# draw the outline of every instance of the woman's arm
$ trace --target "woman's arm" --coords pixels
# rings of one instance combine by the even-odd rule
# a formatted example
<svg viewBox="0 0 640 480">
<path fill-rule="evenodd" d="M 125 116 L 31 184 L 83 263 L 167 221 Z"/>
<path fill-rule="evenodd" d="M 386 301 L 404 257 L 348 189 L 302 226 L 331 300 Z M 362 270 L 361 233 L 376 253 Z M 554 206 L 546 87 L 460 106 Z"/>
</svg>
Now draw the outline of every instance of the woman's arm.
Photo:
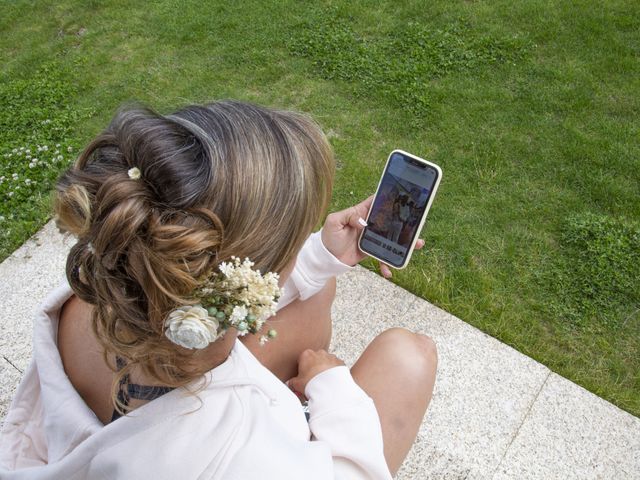
<svg viewBox="0 0 640 480">
<path fill-rule="evenodd" d="M 309 400 L 309 426 L 313 436 L 312 441 L 327 444 L 331 454 L 335 479 L 379 479 L 390 480 L 392 476 L 385 460 L 381 424 L 374 402 L 355 382 L 347 366 L 334 367 L 324 371 L 311 379 L 305 388 L 305 395 Z"/>
<path fill-rule="evenodd" d="M 325 247 L 322 241 L 322 230 L 310 235 L 298 254 L 294 269 L 284 285 L 284 294 L 279 300 L 277 308 L 282 308 L 297 298 L 304 300 L 310 297 L 322 289 L 327 281 L 331 278 L 355 268 L 340 261 Z"/>
</svg>

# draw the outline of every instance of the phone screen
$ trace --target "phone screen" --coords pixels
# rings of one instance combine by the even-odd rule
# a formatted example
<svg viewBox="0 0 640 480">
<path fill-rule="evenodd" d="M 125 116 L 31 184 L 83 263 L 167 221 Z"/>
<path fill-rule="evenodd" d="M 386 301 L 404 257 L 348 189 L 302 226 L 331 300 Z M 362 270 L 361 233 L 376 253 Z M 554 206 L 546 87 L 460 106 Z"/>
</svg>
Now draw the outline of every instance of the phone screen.
<svg viewBox="0 0 640 480">
<path fill-rule="evenodd" d="M 360 243 L 361 249 L 374 255 L 390 265 L 398 267 L 403 265 L 415 238 L 438 177 L 438 171 L 429 165 L 397 152 L 394 152 L 388 162 L 371 209 Z"/>
</svg>

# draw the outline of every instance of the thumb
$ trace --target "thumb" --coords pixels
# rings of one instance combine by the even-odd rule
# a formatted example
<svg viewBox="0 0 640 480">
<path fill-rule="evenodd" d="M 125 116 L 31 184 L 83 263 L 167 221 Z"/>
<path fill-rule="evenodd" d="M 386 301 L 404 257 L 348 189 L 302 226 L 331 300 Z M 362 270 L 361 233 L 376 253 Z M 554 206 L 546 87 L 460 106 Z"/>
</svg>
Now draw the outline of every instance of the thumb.
<svg viewBox="0 0 640 480">
<path fill-rule="evenodd" d="M 302 403 L 308 399 L 305 394 L 305 385 L 299 377 L 295 377 L 287 382 L 289 387 Z"/>
<path fill-rule="evenodd" d="M 344 224 L 349 226 L 357 230 L 361 230 L 367 226 L 367 222 L 361 215 L 357 208 L 353 207 L 346 210 L 346 217 L 344 220 Z"/>
<path fill-rule="evenodd" d="M 289 388 L 295 391 L 301 393 L 305 393 L 300 389 L 302 388 L 301 381 L 300 377 L 297 376 L 292 378 L 287 381 L 287 386 L 288 384 Z"/>
</svg>

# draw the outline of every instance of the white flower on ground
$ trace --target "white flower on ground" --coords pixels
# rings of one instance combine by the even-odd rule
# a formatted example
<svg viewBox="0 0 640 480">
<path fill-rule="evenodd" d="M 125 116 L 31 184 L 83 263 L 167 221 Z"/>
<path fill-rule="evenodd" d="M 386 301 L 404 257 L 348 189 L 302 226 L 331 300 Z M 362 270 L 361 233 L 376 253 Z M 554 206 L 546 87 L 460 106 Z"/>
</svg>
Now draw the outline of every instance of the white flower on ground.
<svg viewBox="0 0 640 480">
<path fill-rule="evenodd" d="M 205 348 L 212 342 L 216 340 L 219 323 L 215 317 L 210 317 L 206 309 L 200 306 L 186 306 L 175 309 L 171 312 L 165 322 L 165 334 L 169 340 L 178 345 L 191 349 L 201 349 Z"/>
</svg>

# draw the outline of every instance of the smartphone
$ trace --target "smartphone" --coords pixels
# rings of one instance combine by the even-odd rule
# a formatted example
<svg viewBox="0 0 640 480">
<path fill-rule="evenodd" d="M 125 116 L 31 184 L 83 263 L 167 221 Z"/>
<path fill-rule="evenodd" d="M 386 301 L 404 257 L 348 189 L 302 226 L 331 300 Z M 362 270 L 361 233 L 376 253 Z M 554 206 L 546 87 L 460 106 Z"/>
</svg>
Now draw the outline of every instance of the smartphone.
<svg viewBox="0 0 640 480">
<path fill-rule="evenodd" d="M 368 225 L 363 229 L 358 242 L 359 249 L 364 253 L 396 269 L 405 268 L 409 261 L 442 177 L 442 172 L 439 166 L 402 150 L 393 150 L 389 156 L 366 220 Z"/>
</svg>

